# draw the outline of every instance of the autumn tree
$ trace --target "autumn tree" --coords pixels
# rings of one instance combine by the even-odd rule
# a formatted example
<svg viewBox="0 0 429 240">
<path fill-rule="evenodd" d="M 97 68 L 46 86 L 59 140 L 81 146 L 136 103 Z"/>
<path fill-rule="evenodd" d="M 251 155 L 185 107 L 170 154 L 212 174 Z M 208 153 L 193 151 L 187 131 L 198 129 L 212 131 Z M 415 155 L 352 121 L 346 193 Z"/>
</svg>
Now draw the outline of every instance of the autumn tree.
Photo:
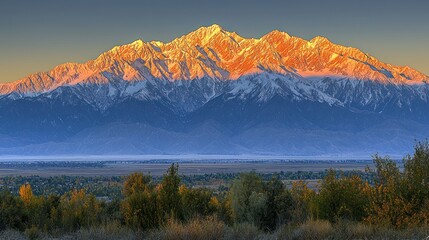
<svg viewBox="0 0 429 240">
<path fill-rule="evenodd" d="M 133 173 L 127 177 L 124 183 L 123 191 L 122 191 L 125 197 L 130 196 L 135 193 L 144 191 L 148 188 L 152 186 L 150 186 L 151 181 L 151 177 L 138 172 L 134 172 L 136 173 Z"/>
<path fill-rule="evenodd" d="M 22 185 L 19 190 L 19 195 L 20 197 L 24 203 L 25 204 L 30 204 L 34 197 L 32 189 L 30 185 L 31 184 L 25 183 L 27 184 Z"/>
<path fill-rule="evenodd" d="M 407 197 L 407 184 L 396 163 L 396 162 L 388 157 L 381 157 L 375 154 L 374 159 L 376 177 L 373 186 L 368 184 L 366 188 L 370 199 L 370 204 L 368 210 L 369 215 L 366 219 L 367 222 L 376 225 L 400 228 L 406 226 L 412 222 L 410 218 L 412 215 L 412 204 Z"/>
<path fill-rule="evenodd" d="M 23 208 L 25 212 L 28 216 L 28 228 L 32 227 L 39 229 L 48 229 L 50 225 L 50 215 L 51 207 L 49 203 L 44 196 L 35 196 L 32 191 L 31 185 L 27 183 L 21 186 L 19 190 L 19 195 L 21 199 L 24 204 Z"/>
<path fill-rule="evenodd" d="M 173 163 L 168 169 L 166 174 L 164 174 L 162 181 L 158 186 L 158 198 L 161 215 L 164 220 L 172 218 L 176 218 L 176 219 L 181 217 L 181 197 L 179 191 L 180 182 L 180 178 L 178 174 L 178 164 Z"/>
<path fill-rule="evenodd" d="M 234 220 L 234 214 L 232 206 L 231 192 L 228 192 L 227 196 L 226 196 L 222 199 L 219 200 L 218 198 L 213 199 L 212 203 L 215 203 L 218 207 L 217 211 L 218 213 L 218 217 L 223 221 L 228 224 L 232 224 Z"/>
<path fill-rule="evenodd" d="M 150 182 L 150 176 L 146 176 L 141 173 L 133 173 L 125 180 L 123 192 L 125 198 L 121 204 L 121 212 L 126 224 L 133 229 L 145 230 L 159 226 L 160 219 L 157 202 L 157 195 L 153 187 Z"/>
<path fill-rule="evenodd" d="M 371 224 L 391 226 L 397 228 L 414 227 L 429 224 L 429 143 L 426 141 L 417 143 L 414 150 L 414 154 L 404 158 L 404 170 L 402 173 L 396 163 L 388 157 L 381 157 L 377 155 L 374 158 L 376 178 L 373 186 L 367 185 L 367 191 L 370 197 L 369 215 L 365 220 Z"/>
<path fill-rule="evenodd" d="M 335 170 L 330 170 L 327 176 L 323 179 L 317 199 L 318 209 L 318 216 L 323 219 L 326 219 L 332 222 L 343 219 L 359 221 L 366 217 L 366 212 L 369 202 L 368 196 L 365 192 L 365 184 L 359 177 L 355 176 L 346 177 L 344 176 L 337 178 Z"/>
<path fill-rule="evenodd" d="M 408 155 L 404 160 L 404 176 L 406 188 L 406 197 L 413 205 L 413 217 L 414 225 L 419 225 L 423 224 L 427 226 L 429 225 L 429 143 L 426 141 L 417 143 L 414 149 L 415 150 L 413 155 Z"/>
<path fill-rule="evenodd" d="M 309 188 L 306 182 L 302 181 L 294 181 L 292 185 L 290 192 L 292 197 L 293 203 L 294 204 L 292 212 L 292 222 L 296 224 L 303 223 L 309 219 L 316 217 L 317 213 L 317 207 L 315 201 L 316 195 L 315 191 Z"/>
<path fill-rule="evenodd" d="M 190 220 L 193 218 L 200 216 L 206 216 L 210 215 L 214 213 L 216 209 L 215 209 L 219 204 L 216 198 L 213 199 L 212 193 L 206 189 L 199 188 L 195 189 L 190 189 L 183 185 L 180 188 L 181 201 L 183 218 L 186 220 Z"/>
<path fill-rule="evenodd" d="M 74 190 L 62 196 L 60 202 L 60 206 L 62 221 L 64 227 L 69 230 L 75 230 L 84 227 L 88 227 L 93 225 L 98 222 L 98 216 L 101 211 L 100 204 L 93 195 L 84 193 L 86 192 L 82 189 L 80 190 Z"/>
</svg>

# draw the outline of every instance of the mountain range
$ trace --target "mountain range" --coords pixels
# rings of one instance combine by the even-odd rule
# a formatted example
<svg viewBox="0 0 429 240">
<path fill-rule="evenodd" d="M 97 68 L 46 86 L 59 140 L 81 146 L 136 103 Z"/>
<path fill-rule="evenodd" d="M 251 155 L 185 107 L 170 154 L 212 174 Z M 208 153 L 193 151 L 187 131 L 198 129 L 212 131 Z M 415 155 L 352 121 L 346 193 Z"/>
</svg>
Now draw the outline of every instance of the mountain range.
<svg viewBox="0 0 429 240">
<path fill-rule="evenodd" d="M 14 82 L 0 84 L 0 155 L 108 154 L 250 154 L 273 155 L 369 155 L 377 152 L 402 155 L 410 150 L 415 141 L 429 137 L 429 77 L 407 66 L 396 66 L 384 63 L 358 49 L 339 45 L 319 36 L 308 41 L 279 31 L 273 31 L 258 39 L 244 38 L 217 25 L 203 27 L 167 43 L 157 41 L 145 42 L 141 40 L 114 48 L 87 62 L 62 64 L 47 72 L 36 73 Z"/>
</svg>

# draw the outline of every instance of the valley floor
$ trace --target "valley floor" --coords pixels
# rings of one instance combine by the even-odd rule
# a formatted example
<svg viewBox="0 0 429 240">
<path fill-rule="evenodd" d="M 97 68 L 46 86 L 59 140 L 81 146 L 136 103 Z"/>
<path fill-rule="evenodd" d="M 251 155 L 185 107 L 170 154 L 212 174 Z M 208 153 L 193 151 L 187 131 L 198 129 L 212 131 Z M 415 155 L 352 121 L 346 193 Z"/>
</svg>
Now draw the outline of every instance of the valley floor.
<svg viewBox="0 0 429 240">
<path fill-rule="evenodd" d="M 252 171 L 263 174 L 268 173 L 306 171 L 311 172 L 319 172 L 331 169 L 345 171 L 362 171 L 368 166 L 373 168 L 373 160 L 308 160 L 258 159 L 252 160 L 236 159 L 202 160 L 164 160 L 160 159 L 152 160 L 88 160 L 90 161 L 63 159 L 65 160 L 45 160 L 4 160 L 0 161 L 0 177 L 11 176 L 39 176 L 43 177 L 62 176 L 126 176 L 133 172 L 141 172 L 155 176 L 161 176 L 173 162 L 179 163 L 182 175 L 224 174 L 231 173 L 250 172 Z"/>
</svg>

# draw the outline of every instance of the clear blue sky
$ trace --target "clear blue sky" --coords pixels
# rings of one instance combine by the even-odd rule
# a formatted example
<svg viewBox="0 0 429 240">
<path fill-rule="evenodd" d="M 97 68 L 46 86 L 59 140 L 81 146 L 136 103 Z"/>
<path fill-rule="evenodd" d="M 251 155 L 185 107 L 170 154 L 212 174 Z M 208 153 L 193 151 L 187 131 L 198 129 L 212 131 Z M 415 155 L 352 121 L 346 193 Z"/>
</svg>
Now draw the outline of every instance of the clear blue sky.
<svg viewBox="0 0 429 240">
<path fill-rule="evenodd" d="M 334 0 L 309 0 L 305 1 L 269 0 L 260 1 L 248 0 L 219 0 L 215 1 L 195 0 L 156 1 L 148 0 L 117 0 L 1 0 L 0 5 L 0 82 L 14 81 L 31 73 L 48 70 L 57 65 L 66 62 L 83 62 L 93 58 L 114 46 L 131 42 L 137 39 L 169 41 L 199 27 L 217 23 L 227 30 L 236 32 L 244 37 L 259 37 L 272 30 L 277 29 L 308 40 L 317 35 L 325 36 L 335 43 L 357 47 L 373 55 L 383 61 L 397 65 L 409 65 L 429 75 L 429 1 L 369 0 L 354 1 Z"/>
</svg>

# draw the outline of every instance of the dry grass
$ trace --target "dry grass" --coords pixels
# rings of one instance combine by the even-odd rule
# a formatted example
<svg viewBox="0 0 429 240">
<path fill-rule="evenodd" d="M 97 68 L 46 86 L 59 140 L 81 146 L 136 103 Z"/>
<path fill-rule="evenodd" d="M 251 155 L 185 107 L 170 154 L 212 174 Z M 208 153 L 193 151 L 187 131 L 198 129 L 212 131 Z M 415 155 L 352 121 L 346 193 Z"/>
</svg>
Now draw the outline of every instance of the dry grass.
<svg viewBox="0 0 429 240">
<path fill-rule="evenodd" d="M 171 221 L 163 228 L 153 232 L 149 235 L 148 239 L 154 239 L 177 240 L 215 240 L 223 238 L 225 228 L 225 224 L 213 217 L 202 219 L 195 219 L 191 221 L 187 224 L 182 224 L 175 221 Z"/>
<path fill-rule="evenodd" d="M 377 228 L 373 230 L 373 234 L 367 239 L 378 239 L 382 240 L 386 239 L 390 239 L 394 240 L 395 239 L 399 240 L 408 239 L 410 240 L 415 239 L 428 239 L 429 235 L 429 228 L 425 228 L 421 227 L 423 228 L 416 228 L 400 230 Z"/>
<path fill-rule="evenodd" d="M 14 230 L 6 230 L 1 232 L 0 233 L 0 239 L 17 240 L 24 240 L 28 239 L 24 234 L 24 233 Z"/>
<path fill-rule="evenodd" d="M 226 239 L 239 240 L 244 239 L 267 240 L 276 239 L 295 240 L 349 239 L 369 239 L 373 240 L 396 239 L 425 239 L 429 234 L 429 228 L 416 228 L 412 229 L 398 230 L 383 228 L 373 228 L 365 224 L 353 222 L 341 222 L 336 224 L 332 224 L 326 221 L 309 221 L 299 226 L 284 226 L 274 233 L 267 233 L 260 230 L 252 224 L 243 223 L 232 226 L 228 226 L 214 217 L 195 219 L 186 224 L 183 224 L 175 221 L 171 221 L 165 226 L 159 229 L 144 233 L 133 231 L 115 222 L 92 228 L 86 229 L 82 229 L 74 233 L 51 236 L 38 232 L 34 229 L 29 229 L 24 233 L 14 230 L 7 230 L 0 233 L 0 239 L 21 240 L 28 239 L 32 236 L 36 236 L 36 239 L 53 239 L 72 240 L 77 239 L 104 240 L 135 240 L 139 239 L 180 240 L 209 240 Z"/>
<path fill-rule="evenodd" d="M 63 236 L 57 239 L 68 240 L 78 240 L 82 239 L 99 240 L 133 240 L 144 239 L 144 235 L 141 233 L 133 231 L 130 229 L 122 226 L 117 222 L 113 222 L 108 224 L 107 224 L 96 227 L 92 227 L 87 229 L 82 229 L 74 233 Z"/>
<path fill-rule="evenodd" d="M 341 222 L 339 223 L 334 226 L 334 230 L 332 236 L 335 239 L 366 239 L 372 236 L 373 236 L 374 230 L 369 226 L 362 223 L 351 222 L 345 221 L 346 222 Z"/>
<path fill-rule="evenodd" d="M 290 239 L 301 239 L 316 240 L 327 239 L 328 237 L 329 236 L 333 234 L 333 227 L 331 223 L 327 221 L 315 220 L 317 221 L 308 221 L 300 226 L 291 233 Z"/>
<path fill-rule="evenodd" d="M 265 233 L 257 228 L 257 227 L 251 224 L 247 223 L 240 223 L 226 229 L 224 237 L 224 239 L 244 240 L 251 239 L 275 239 L 271 234 Z"/>
<path fill-rule="evenodd" d="M 422 228 L 399 230 L 384 228 L 374 228 L 363 223 L 349 222 L 341 222 L 334 225 L 326 221 L 309 221 L 297 227 L 285 226 L 277 231 L 277 239 L 294 240 L 320 240 L 324 239 L 335 240 L 349 239 L 358 240 L 363 239 L 378 240 L 395 239 L 399 240 L 408 239 L 425 239 L 429 234 L 429 228 Z"/>
</svg>

